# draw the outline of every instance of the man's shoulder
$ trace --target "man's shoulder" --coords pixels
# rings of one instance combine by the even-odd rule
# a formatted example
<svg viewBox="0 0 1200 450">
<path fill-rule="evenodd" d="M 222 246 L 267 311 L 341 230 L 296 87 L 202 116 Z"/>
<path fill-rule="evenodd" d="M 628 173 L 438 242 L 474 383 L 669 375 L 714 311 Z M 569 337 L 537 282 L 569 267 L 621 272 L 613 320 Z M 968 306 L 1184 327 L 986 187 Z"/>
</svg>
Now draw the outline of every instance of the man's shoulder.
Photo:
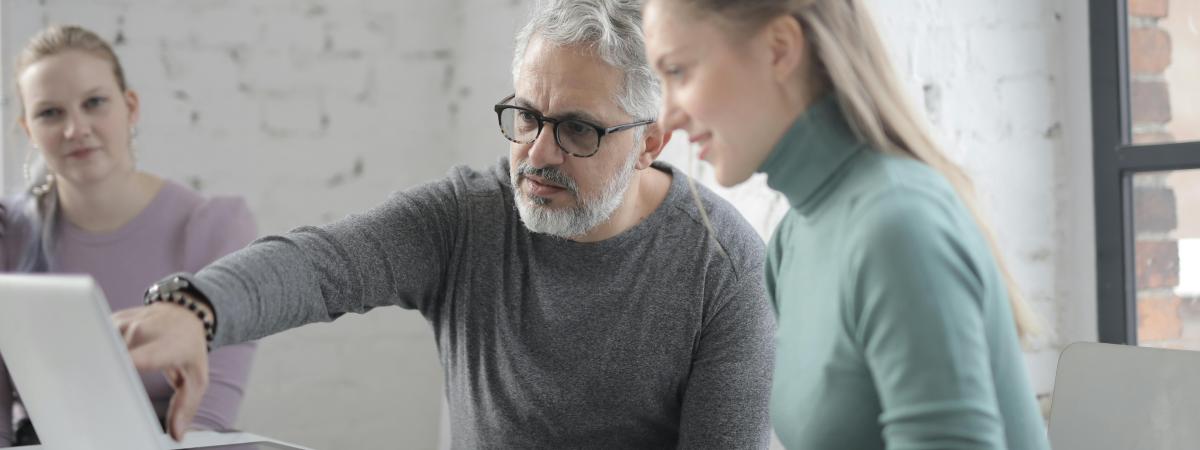
<svg viewBox="0 0 1200 450">
<path fill-rule="evenodd" d="M 656 162 L 654 166 L 666 171 L 672 175 L 671 193 L 667 196 L 668 205 L 680 214 L 672 214 L 673 220 L 682 220 L 687 222 L 687 229 L 693 230 L 701 239 L 712 233 L 720 247 L 733 261 L 735 265 L 759 264 L 764 257 L 764 244 L 761 238 L 742 214 L 729 202 L 682 171 L 666 163 Z"/>
<path fill-rule="evenodd" d="M 508 158 L 501 158 L 497 162 L 483 169 L 478 169 L 465 165 L 458 165 L 451 168 L 447 173 L 445 181 L 454 186 L 455 190 L 463 194 L 473 196 L 483 196 L 499 194 L 509 188 Z"/>
<path fill-rule="evenodd" d="M 761 241 L 754 229 L 740 212 L 728 201 L 682 171 L 666 163 L 656 162 L 655 166 L 672 175 L 671 188 L 667 201 L 677 210 L 683 212 L 686 218 L 703 229 L 705 215 L 719 237 L 737 240 L 743 239 L 757 242 Z M 703 207 L 703 214 L 699 208 Z"/>
<path fill-rule="evenodd" d="M 505 191 L 507 187 L 507 161 L 502 159 L 499 163 L 484 169 L 478 169 L 465 165 L 457 165 L 450 168 L 444 176 L 428 180 L 394 192 L 389 197 L 386 205 L 393 206 L 410 204 L 414 202 L 421 204 L 461 205 L 473 199 L 484 197 L 494 198 Z"/>
<path fill-rule="evenodd" d="M 505 197 L 511 196 L 507 174 L 507 161 L 502 160 L 497 164 L 483 169 L 479 169 L 464 165 L 452 166 L 443 176 L 420 183 L 392 193 L 381 207 L 384 211 L 417 210 L 422 215 L 432 215 L 444 217 L 457 216 L 463 220 L 469 220 L 473 217 L 491 220 L 498 214 L 504 214 Z"/>
</svg>

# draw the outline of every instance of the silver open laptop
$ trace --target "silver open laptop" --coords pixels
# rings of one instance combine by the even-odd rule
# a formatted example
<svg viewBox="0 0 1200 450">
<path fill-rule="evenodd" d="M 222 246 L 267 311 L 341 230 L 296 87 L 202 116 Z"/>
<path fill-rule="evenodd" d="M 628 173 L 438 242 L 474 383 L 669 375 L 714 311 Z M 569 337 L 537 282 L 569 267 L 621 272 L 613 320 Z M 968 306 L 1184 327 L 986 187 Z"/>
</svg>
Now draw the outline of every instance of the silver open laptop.
<svg viewBox="0 0 1200 450">
<path fill-rule="evenodd" d="M 0 275 L 0 351 L 45 449 L 113 450 L 162 450 L 181 448 L 163 432 L 124 344 L 111 321 L 108 304 L 98 286 L 86 276 Z M 211 449 L 292 449 L 299 448 L 264 442 L 230 446 L 189 447 Z"/>
<path fill-rule="evenodd" d="M 1074 343 L 1062 352 L 1057 370 L 1049 428 L 1052 447 L 1056 450 L 1192 450 L 1200 448 L 1200 352 L 1158 349 L 1095 343 Z"/>
</svg>

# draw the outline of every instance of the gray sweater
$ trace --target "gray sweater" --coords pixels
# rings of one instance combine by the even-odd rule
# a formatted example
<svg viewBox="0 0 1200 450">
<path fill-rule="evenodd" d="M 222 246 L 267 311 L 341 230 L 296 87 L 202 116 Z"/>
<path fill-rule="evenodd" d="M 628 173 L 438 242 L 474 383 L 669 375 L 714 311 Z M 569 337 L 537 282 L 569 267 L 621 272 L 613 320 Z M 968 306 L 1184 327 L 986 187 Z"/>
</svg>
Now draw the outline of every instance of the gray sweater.
<svg viewBox="0 0 1200 450">
<path fill-rule="evenodd" d="M 417 310 L 432 324 L 446 378 L 453 448 L 765 448 L 769 440 L 768 404 L 773 366 L 773 313 L 763 291 L 763 243 L 732 206 L 701 187 L 701 195 L 724 254 L 706 232 L 686 183 L 686 175 L 660 162 L 653 167 L 674 176 L 666 200 L 645 220 L 618 236 L 596 243 L 580 243 L 527 231 L 516 210 L 505 159 L 485 173 L 458 166 L 446 178 L 395 194 L 381 206 L 321 227 L 302 227 L 282 236 L 269 236 L 203 269 L 191 279 L 214 306 L 218 319 L 217 346 L 246 341 L 310 323 L 330 321 L 346 313 L 393 305 Z"/>
</svg>

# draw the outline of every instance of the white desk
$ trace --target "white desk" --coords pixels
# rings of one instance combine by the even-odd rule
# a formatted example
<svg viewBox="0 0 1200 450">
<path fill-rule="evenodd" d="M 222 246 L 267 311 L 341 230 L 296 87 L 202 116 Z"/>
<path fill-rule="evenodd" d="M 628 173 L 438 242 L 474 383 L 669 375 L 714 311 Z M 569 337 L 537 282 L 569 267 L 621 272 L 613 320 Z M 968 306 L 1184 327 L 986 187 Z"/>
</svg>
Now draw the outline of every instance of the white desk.
<svg viewBox="0 0 1200 450">
<path fill-rule="evenodd" d="M 301 446 L 245 432 L 224 433 L 220 433 L 209 431 L 194 431 L 186 434 L 183 441 L 179 443 L 174 443 L 169 449 L 185 449 L 194 447 L 237 444 L 266 441 L 294 447 L 304 450 L 313 450 Z M 43 446 L 27 446 L 20 449 L 39 450 L 44 450 Z"/>
</svg>

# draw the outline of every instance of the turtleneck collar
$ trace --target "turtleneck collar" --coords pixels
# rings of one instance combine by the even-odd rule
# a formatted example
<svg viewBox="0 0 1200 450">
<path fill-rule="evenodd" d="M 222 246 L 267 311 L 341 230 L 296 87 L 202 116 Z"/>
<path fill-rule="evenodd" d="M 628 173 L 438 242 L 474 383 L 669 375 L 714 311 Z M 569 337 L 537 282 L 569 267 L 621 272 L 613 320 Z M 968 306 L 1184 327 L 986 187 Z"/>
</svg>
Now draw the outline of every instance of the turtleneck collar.
<svg viewBox="0 0 1200 450">
<path fill-rule="evenodd" d="M 866 144 L 861 141 L 851 129 L 844 116 L 835 95 L 829 93 L 812 104 L 793 124 L 774 148 L 758 171 L 768 174 L 768 186 L 784 194 L 791 205 L 805 215 L 809 214 L 820 204 L 818 195 L 845 163 L 853 156 L 866 148 Z"/>
</svg>

